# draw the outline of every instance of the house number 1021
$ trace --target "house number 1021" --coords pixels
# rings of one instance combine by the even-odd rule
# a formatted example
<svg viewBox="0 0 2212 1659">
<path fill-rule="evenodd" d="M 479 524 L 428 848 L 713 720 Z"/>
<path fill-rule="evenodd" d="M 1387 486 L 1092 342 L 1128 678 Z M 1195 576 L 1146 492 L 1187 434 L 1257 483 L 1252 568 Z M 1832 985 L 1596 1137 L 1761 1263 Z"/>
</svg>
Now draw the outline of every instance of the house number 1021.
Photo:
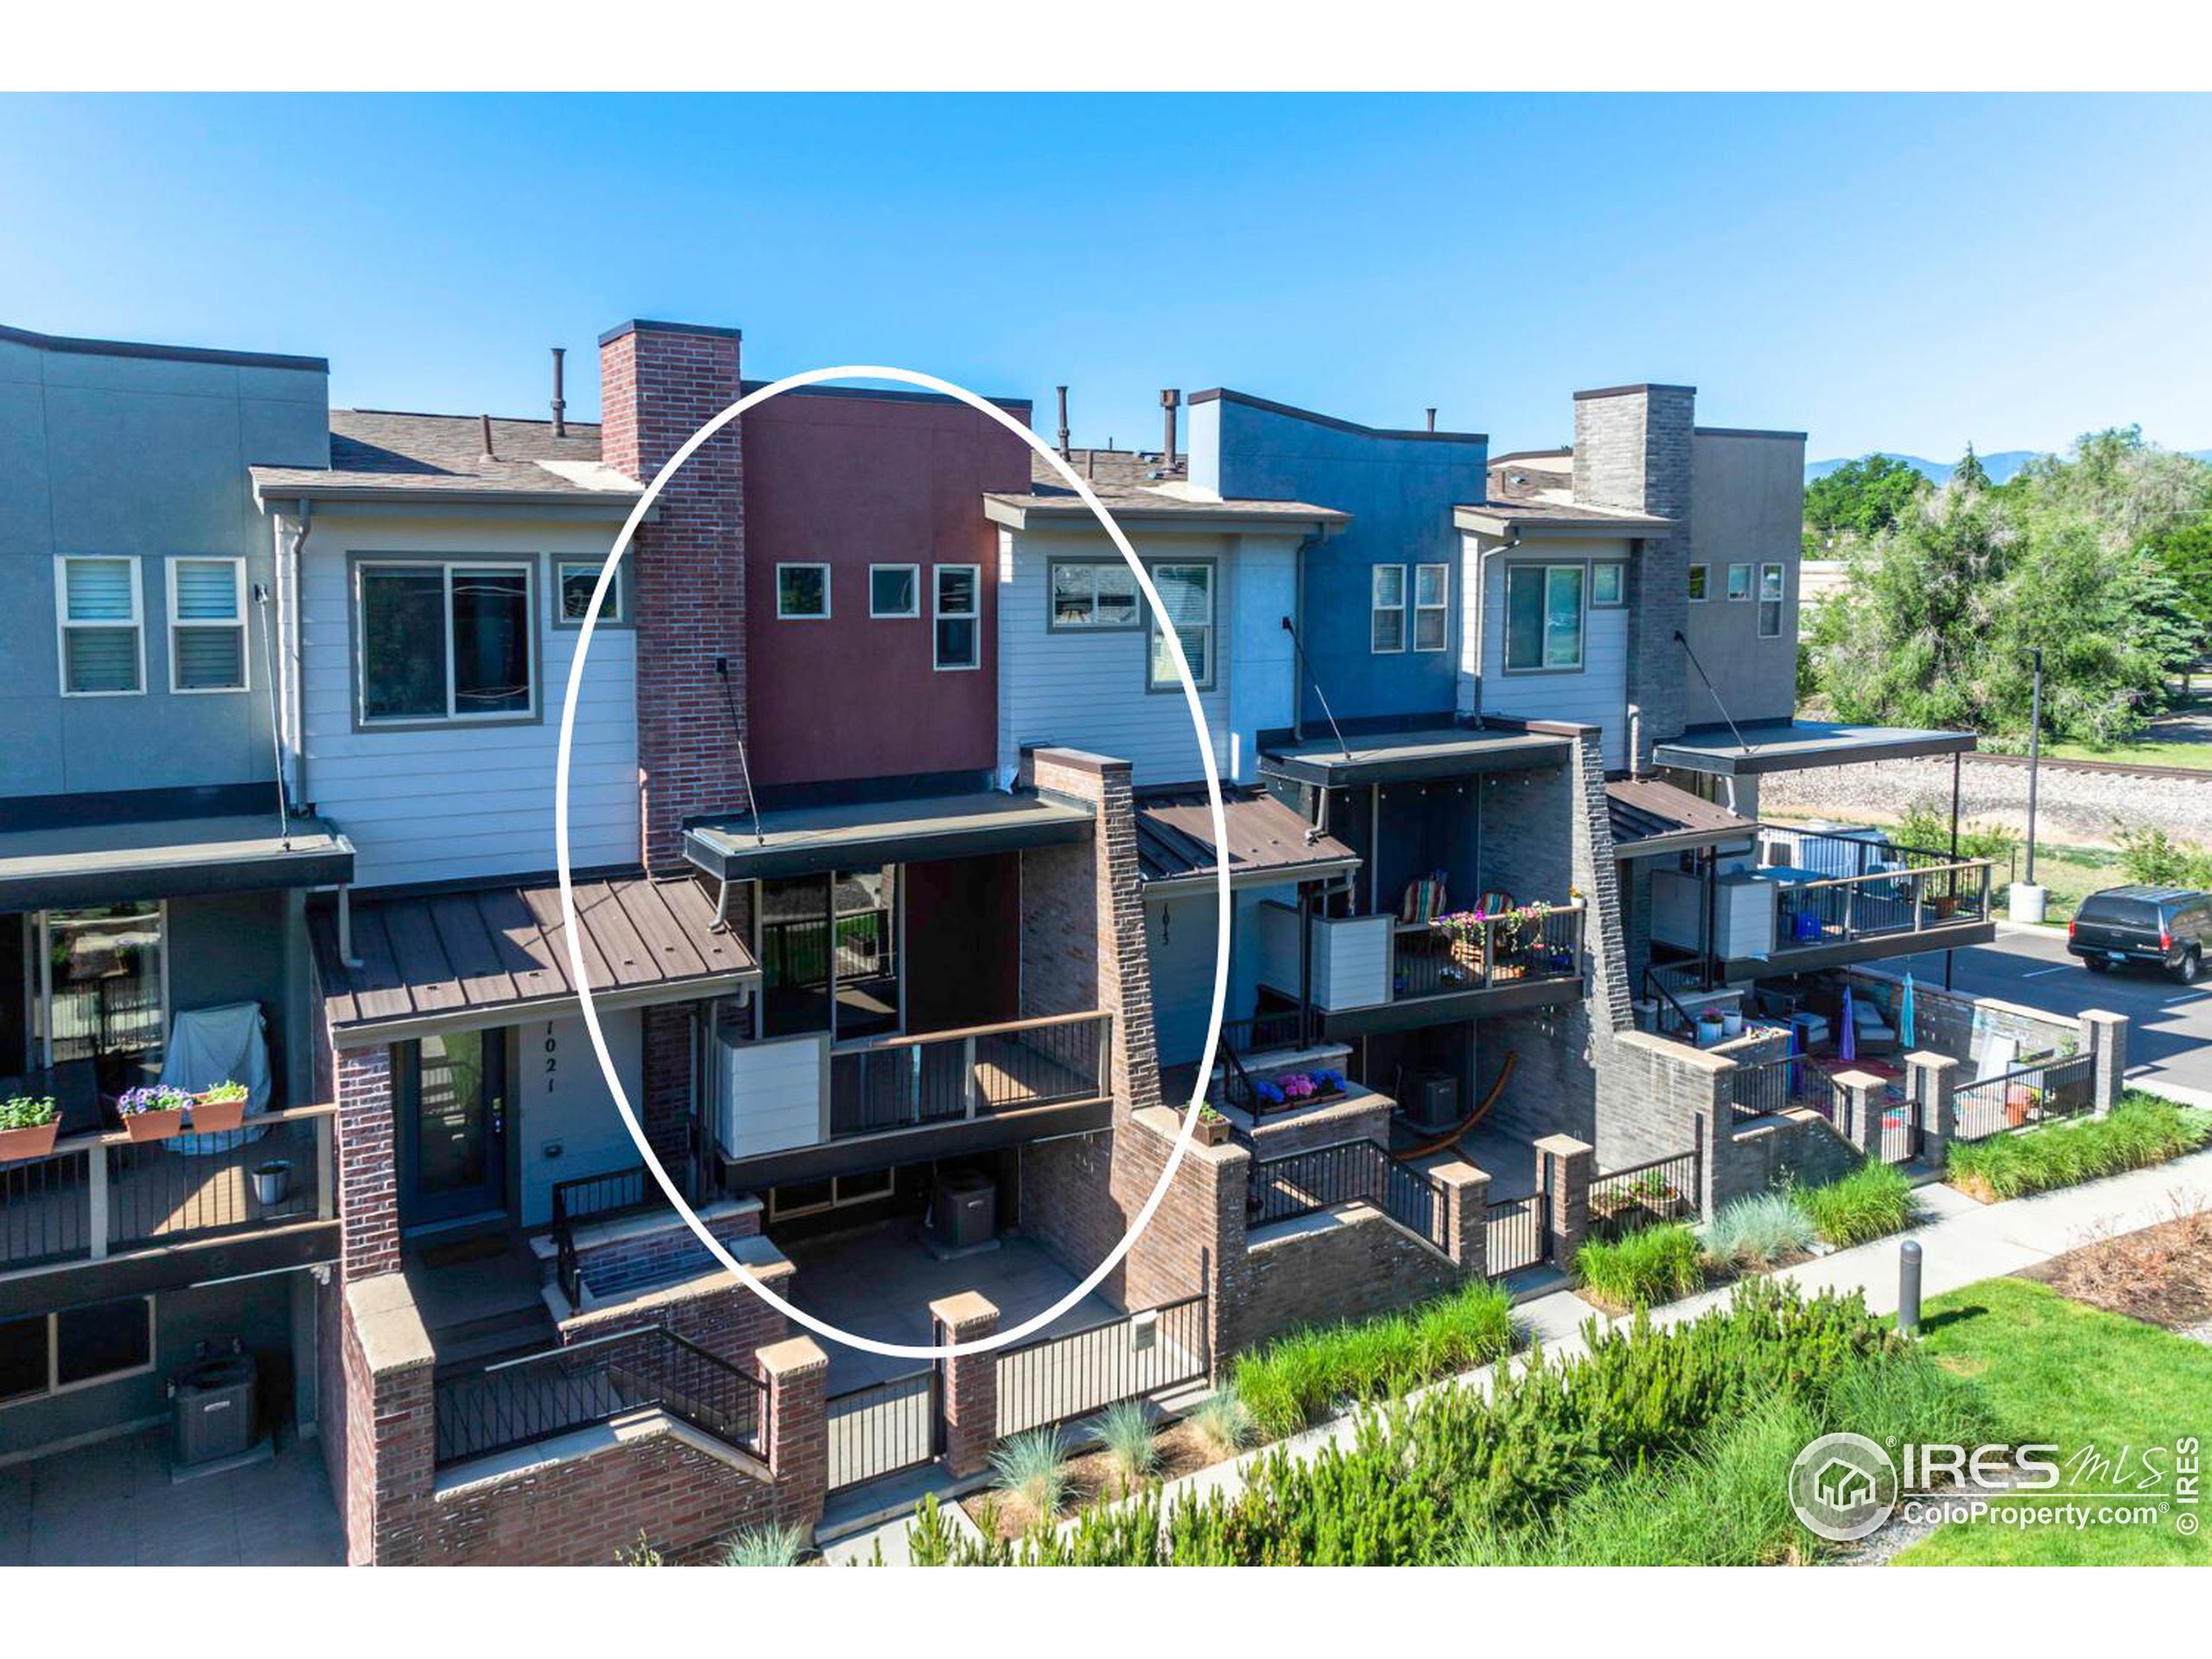
<svg viewBox="0 0 2212 1659">
<path fill-rule="evenodd" d="M 553 1024 L 548 1022 L 543 1039 L 544 1069 L 547 1093 L 551 1096 L 557 1089 L 558 1044 Z"/>
</svg>

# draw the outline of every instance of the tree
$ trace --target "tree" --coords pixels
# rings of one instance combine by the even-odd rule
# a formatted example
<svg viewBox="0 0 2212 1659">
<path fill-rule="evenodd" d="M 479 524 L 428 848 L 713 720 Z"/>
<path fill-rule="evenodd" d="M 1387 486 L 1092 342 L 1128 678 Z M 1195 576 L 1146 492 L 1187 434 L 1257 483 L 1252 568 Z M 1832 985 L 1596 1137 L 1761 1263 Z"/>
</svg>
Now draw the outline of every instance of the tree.
<svg viewBox="0 0 2212 1659">
<path fill-rule="evenodd" d="M 1806 556 L 1819 556 L 1823 548 L 1848 537 L 1868 538 L 1892 530 L 1912 504 L 1930 489 L 1927 480 L 1910 464 L 1876 453 L 1850 461 L 1806 486 L 1804 506 L 1804 535 Z"/>
<path fill-rule="evenodd" d="M 1991 482 L 1986 469 L 1979 461 L 1973 446 L 1969 442 L 1963 457 L 1954 470 L 1949 483 L 1952 486 L 1965 489 L 1988 489 Z"/>
</svg>

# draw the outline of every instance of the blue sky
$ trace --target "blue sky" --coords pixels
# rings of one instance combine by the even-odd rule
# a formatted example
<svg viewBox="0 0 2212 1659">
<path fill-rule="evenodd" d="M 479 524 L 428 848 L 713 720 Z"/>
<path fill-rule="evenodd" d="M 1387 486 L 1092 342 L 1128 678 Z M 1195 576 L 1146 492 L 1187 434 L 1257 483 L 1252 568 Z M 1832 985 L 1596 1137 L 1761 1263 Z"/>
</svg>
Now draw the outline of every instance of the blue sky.
<svg viewBox="0 0 2212 1659">
<path fill-rule="evenodd" d="M 1423 407 L 1515 448 L 1563 440 L 1573 388 L 1647 379 L 1695 383 L 1707 423 L 1808 429 L 1811 454 L 2060 447 L 2084 428 L 2132 421 L 2173 448 L 2211 447 L 2212 98 L 1143 98 L 0 99 L 0 321 L 41 330 L 326 355 L 340 404 L 521 415 L 543 412 L 549 344 L 571 347 L 571 415 L 594 413 L 597 333 L 633 315 L 741 325 L 753 377 L 839 361 L 887 361 L 1036 402 L 1047 428 L 1052 385 L 1071 383 L 1077 442 L 1156 441 L 1158 387 L 1224 385 L 1377 424 L 1418 424 Z"/>
</svg>

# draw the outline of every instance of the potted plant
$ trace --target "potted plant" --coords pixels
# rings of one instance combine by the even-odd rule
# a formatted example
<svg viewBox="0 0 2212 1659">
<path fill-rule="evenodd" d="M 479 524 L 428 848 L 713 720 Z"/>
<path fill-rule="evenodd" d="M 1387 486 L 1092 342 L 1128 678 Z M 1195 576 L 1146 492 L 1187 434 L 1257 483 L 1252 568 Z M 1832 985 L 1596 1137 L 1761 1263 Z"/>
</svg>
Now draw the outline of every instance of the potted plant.
<svg viewBox="0 0 2212 1659">
<path fill-rule="evenodd" d="M 0 1102 L 0 1162 L 44 1158 L 51 1154 L 59 1135 L 60 1112 L 56 1101 L 51 1096 L 19 1096 Z"/>
<path fill-rule="evenodd" d="M 190 1113 L 190 1126 L 194 1134 L 233 1131 L 240 1128 L 251 1092 L 246 1085 L 228 1079 L 194 1096 Z"/>
<path fill-rule="evenodd" d="M 255 1165 L 251 1173 L 253 1197 L 257 1204 L 265 1208 L 283 1203 L 289 1192 L 289 1161 L 283 1160 L 271 1160 Z"/>
<path fill-rule="evenodd" d="M 2018 1128 L 2024 1126 L 2034 1109 L 2040 1103 L 2042 1091 L 2031 1085 L 2015 1085 L 2007 1089 L 2005 1107 L 2005 1116 L 2008 1127 Z"/>
<path fill-rule="evenodd" d="M 1713 1046 L 1725 1039 L 1725 1016 L 1719 1009 L 1708 1007 L 1699 1014 L 1696 1019 L 1696 1046 L 1706 1049 Z"/>
<path fill-rule="evenodd" d="M 1687 1205 L 1682 1194 L 1667 1179 L 1655 1172 L 1638 1177 L 1629 1185 L 1629 1195 L 1646 1211 L 1662 1220 L 1671 1220 L 1685 1212 Z"/>
<path fill-rule="evenodd" d="M 1230 1141 L 1232 1127 L 1230 1120 L 1211 1103 L 1200 1105 L 1195 1137 L 1198 1144 L 1209 1147 L 1222 1146 Z M 261 1197 L 259 1180 L 261 1172 L 257 1169 L 255 1173 L 257 1198 Z"/>
<path fill-rule="evenodd" d="M 1478 970 L 1483 964 L 1494 919 L 1480 908 L 1442 914 L 1431 920 L 1431 929 L 1448 939 L 1453 961 Z"/>
<path fill-rule="evenodd" d="M 169 1139 L 181 1132 L 192 1097 L 183 1090 L 168 1085 L 152 1084 L 125 1090 L 117 1100 L 117 1110 L 134 1143 Z"/>
</svg>

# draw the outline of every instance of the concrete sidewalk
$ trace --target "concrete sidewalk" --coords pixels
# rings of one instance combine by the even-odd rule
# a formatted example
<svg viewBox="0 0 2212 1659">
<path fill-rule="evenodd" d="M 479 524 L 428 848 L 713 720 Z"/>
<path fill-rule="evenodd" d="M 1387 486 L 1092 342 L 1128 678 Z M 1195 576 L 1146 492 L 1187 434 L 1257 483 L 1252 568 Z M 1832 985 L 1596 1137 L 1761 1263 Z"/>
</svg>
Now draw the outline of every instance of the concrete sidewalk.
<svg viewBox="0 0 2212 1659">
<path fill-rule="evenodd" d="M 1923 1246 L 1923 1294 L 1930 1297 L 1989 1278 L 2010 1275 L 2103 1237 L 2133 1231 L 2212 1207 L 2212 1149 L 2151 1168 L 2036 1196 L 1986 1206 L 1942 1184 L 1921 1187 L 1916 1194 L 1926 1220 L 1907 1232 L 1822 1256 L 1775 1274 L 1808 1293 L 1858 1290 L 1875 1313 L 1891 1313 L 1897 1309 L 1898 1246 L 1910 1237 Z M 1241 1490 L 1249 1465 L 1279 1452 L 1306 1459 L 1327 1443 L 1351 1443 L 1364 1408 L 1166 1484 L 1160 1493 L 1163 1511 L 1184 1497 Z M 1588 1323 L 1621 1325 L 1572 1291 L 1562 1290 L 1516 1306 L 1516 1319 L 1550 1357 L 1583 1352 Z M 906 1517 L 832 1545 L 825 1553 L 832 1561 L 867 1561 L 880 1537 L 887 1563 L 904 1562 Z M 1727 1303 L 1742 1281 L 1651 1311 L 1654 1324 L 1674 1325 Z M 1499 1367 L 1526 1368 L 1530 1357 L 1524 1353 L 1416 1391 L 1450 1388 L 1490 1389 Z"/>
</svg>

